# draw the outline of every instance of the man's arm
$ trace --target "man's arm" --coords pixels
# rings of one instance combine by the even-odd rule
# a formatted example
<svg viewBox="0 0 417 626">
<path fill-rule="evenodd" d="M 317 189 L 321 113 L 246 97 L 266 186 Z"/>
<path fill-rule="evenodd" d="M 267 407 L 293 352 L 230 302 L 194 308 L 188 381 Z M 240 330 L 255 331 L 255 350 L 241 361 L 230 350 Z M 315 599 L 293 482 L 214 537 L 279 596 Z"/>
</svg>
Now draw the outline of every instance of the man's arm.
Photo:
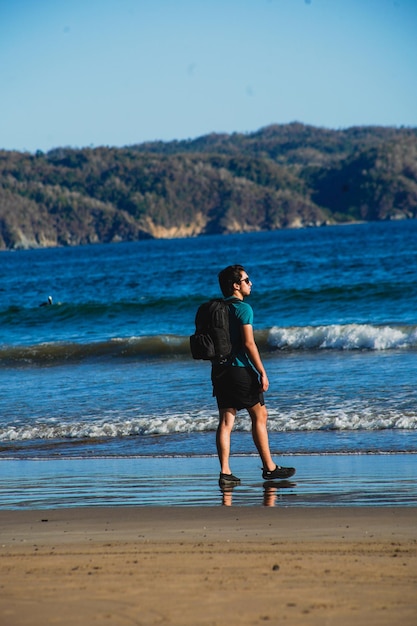
<svg viewBox="0 0 417 626">
<path fill-rule="evenodd" d="M 261 390 L 265 392 L 268 390 L 269 384 L 268 378 L 260 356 L 258 348 L 255 342 L 252 324 L 245 324 L 241 326 L 242 332 L 242 339 L 244 348 L 252 363 L 258 372 L 260 376 Z"/>
</svg>

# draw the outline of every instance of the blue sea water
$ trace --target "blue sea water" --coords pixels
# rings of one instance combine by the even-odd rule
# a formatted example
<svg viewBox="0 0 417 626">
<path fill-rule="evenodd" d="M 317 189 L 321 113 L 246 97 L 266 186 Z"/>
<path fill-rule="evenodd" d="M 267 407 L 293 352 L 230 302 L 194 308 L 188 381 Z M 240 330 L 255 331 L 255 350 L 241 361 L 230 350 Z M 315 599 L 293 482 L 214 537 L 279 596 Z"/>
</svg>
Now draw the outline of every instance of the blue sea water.
<svg viewBox="0 0 417 626">
<path fill-rule="evenodd" d="M 152 240 L 133 243 L 4 252 L 0 254 L 0 466 L 14 485 L 15 462 L 38 468 L 41 461 L 81 462 L 88 460 L 141 463 L 145 460 L 206 459 L 216 469 L 214 433 L 218 416 L 211 392 L 209 364 L 191 360 L 187 339 L 193 331 L 195 310 L 202 301 L 219 294 L 217 274 L 226 264 L 243 263 L 253 282 L 252 304 L 255 314 L 255 334 L 271 381 L 267 397 L 271 448 L 285 464 L 287 455 L 300 456 L 400 455 L 414 462 L 417 451 L 417 221 L 402 221 L 176 240 Z M 248 416 L 241 412 L 233 438 L 233 453 L 243 464 L 254 455 Z M 0 502 L 10 502 L 10 493 L 0 492 Z M 52 296 L 52 306 L 38 306 Z"/>
</svg>

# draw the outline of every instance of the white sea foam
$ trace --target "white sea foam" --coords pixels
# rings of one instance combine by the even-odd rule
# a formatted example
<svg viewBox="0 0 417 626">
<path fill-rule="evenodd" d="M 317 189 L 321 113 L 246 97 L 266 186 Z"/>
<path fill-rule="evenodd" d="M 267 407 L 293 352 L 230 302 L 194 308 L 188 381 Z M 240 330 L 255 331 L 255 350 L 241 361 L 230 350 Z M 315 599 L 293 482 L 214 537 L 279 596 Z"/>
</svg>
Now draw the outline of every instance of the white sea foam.
<svg viewBox="0 0 417 626">
<path fill-rule="evenodd" d="M 55 423 L 50 422 L 31 424 L 11 425 L 0 429 L 0 441 L 7 442 L 42 440 L 122 438 L 136 436 L 168 435 L 190 433 L 212 432 L 216 430 L 218 419 L 214 412 L 201 411 L 191 414 L 172 414 L 164 416 L 142 417 L 125 419 L 120 415 L 97 420 L 83 420 L 79 422 Z M 360 408 L 348 404 L 337 409 L 324 409 L 318 412 L 312 408 L 284 411 L 274 408 L 269 408 L 269 431 L 274 432 L 292 432 L 330 430 L 346 431 L 351 430 L 380 430 L 384 429 L 417 430 L 417 411 L 402 412 L 394 409 L 385 410 L 383 414 L 377 408 L 367 407 Z M 246 414 L 242 412 L 237 419 L 236 430 L 249 432 L 251 428 L 250 420 Z"/>
<path fill-rule="evenodd" d="M 375 431 L 387 429 L 412 430 L 417 430 L 417 411 L 410 411 L 406 413 L 393 409 L 386 409 L 382 413 L 380 408 L 351 406 L 347 404 L 336 409 L 325 409 L 320 412 L 307 408 L 284 412 L 273 408 L 269 410 L 269 431 L 306 431 L 337 430 L 341 431 L 364 430 Z"/>
<path fill-rule="evenodd" d="M 417 347 L 417 327 L 378 326 L 367 324 L 348 324 L 346 325 L 312 326 L 298 327 L 273 327 L 270 332 L 268 341 L 270 345 L 276 348 L 294 350 L 298 349 L 311 350 L 324 349 L 347 350 L 385 350 Z"/>
<path fill-rule="evenodd" d="M 137 435 L 147 436 L 154 435 L 165 435 L 216 430 L 217 424 L 217 417 L 205 414 L 197 415 L 172 414 L 166 416 L 142 417 L 126 419 L 116 416 L 101 420 L 94 420 L 60 423 L 40 423 L 25 425 L 12 425 L 0 429 L 0 441 L 26 441 L 40 439 L 90 439 L 127 437 Z"/>
</svg>

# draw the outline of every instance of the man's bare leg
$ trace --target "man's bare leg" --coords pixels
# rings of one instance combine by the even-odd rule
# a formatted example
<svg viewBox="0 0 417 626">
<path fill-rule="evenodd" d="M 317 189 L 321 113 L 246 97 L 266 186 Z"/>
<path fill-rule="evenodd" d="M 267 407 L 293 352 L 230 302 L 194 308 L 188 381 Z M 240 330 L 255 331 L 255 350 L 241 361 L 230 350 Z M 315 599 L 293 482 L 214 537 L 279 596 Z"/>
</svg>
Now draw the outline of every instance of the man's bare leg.
<svg viewBox="0 0 417 626">
<path fill-rule="evenodd" d="M 221 473 L 226 474 L 232 474 L 229 464 L 231 443 L 231 435 L 235 420 L 236 414 L 236 409 L 219 409 L 219 424 L 217 429 L 216 438 L 217 451 L 220 463 Z"/>
<path fill-rule="evenodd" d="M 270 452 L 269 441 L 267 426 L 268 413 L 265 405 L 259 403 L 248 409 L 247 409 L 252 421 L 252 434 L 253 440 L 260 456 L 265 470 L 272 471 L 276 468 L 276 464 L 273 460 Z"/>
</svg>

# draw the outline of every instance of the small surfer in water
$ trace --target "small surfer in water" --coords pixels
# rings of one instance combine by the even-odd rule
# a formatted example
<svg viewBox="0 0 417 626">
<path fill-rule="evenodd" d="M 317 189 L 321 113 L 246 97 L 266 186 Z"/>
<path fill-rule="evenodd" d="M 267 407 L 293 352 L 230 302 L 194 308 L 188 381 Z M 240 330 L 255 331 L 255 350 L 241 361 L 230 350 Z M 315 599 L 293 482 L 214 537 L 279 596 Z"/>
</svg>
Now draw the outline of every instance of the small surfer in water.
<svg viewBox="0 0 417 626">
<path fill-rule="evenodd" d="M 268 390 L 269 382 L 254 338 L 253 327 L 253 308 L 243 300 L 251 294 L 252 283 L 245 269 L 239 265 L 225 267 L 219 274 L 219 282 L 222 293 L 229 305 L 229 320 L 233 359 L 229 365 L 212 365 L 212 381 L 219 412 L 219 423 L 216 437 L 217 449 L 221 468 L 219 482 L 221 486 L 240 484 L 240 479 L 232 474 L 229 464 L 231 434 L 238 409 L 246 409 L 252 421 L 252 434 L 253 440 L 263 463 L 263 480 L 287 479 L 296 473 L 294 468 L 280 467 L 273 460 L 270 452 L 267 425 L 268 416 L 263 394 Z"/>
<path fill-rule="evenodd" d="M 52 296 L 48 296 L 48 300 L 44 302 L 42 302 L 39 306 L 43 307 L 44 306 L 48 306 L 53 304 L 53 301 Z"/>
</svg>

